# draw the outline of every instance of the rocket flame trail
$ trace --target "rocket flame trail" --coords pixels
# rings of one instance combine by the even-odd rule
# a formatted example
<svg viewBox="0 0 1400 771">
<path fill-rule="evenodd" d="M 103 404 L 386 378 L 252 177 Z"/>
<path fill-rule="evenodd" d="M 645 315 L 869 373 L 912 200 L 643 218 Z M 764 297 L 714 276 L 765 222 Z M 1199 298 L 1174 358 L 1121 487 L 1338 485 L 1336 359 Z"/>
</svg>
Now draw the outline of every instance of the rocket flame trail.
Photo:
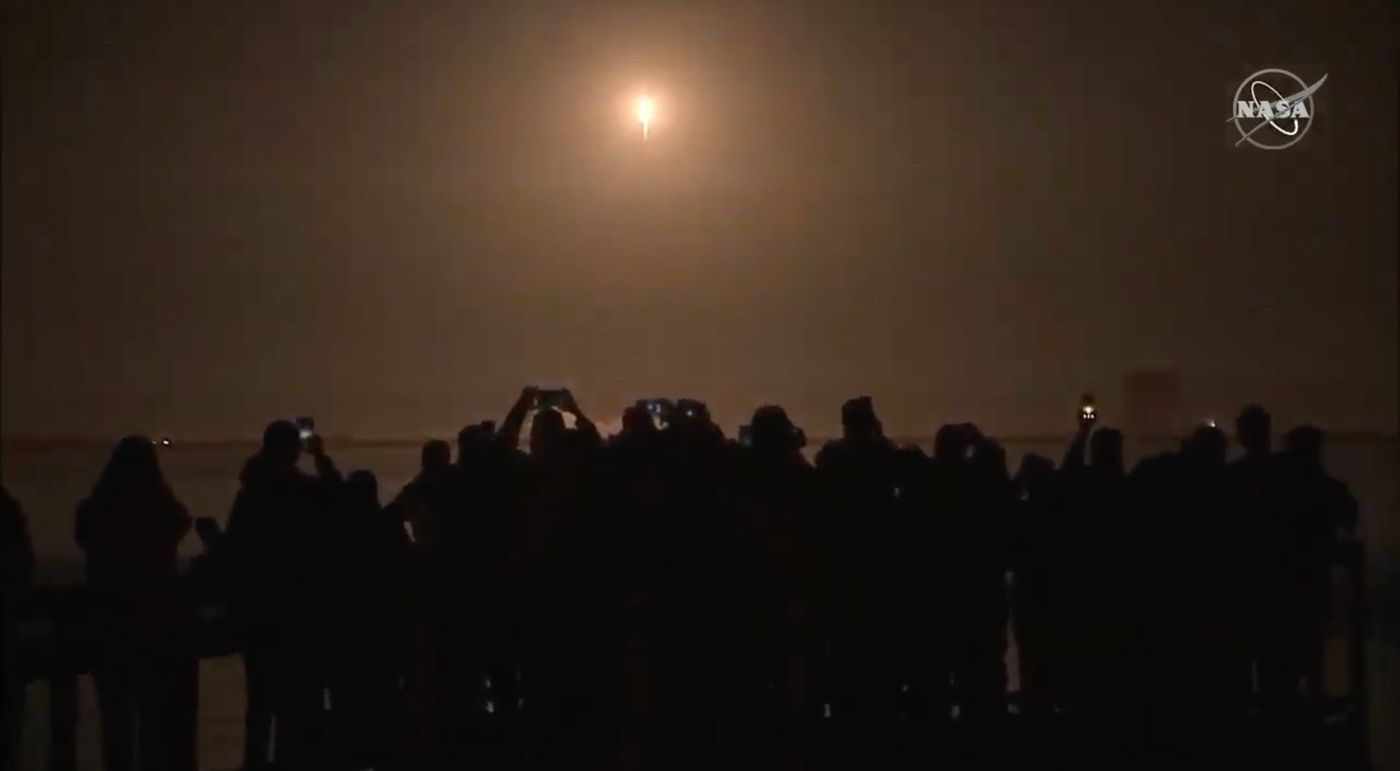
<svg viewBox="0 0 1400 771">
<path fill-rule="evenodd" d="M 636 117 L 642 128 L 642 134 L 644 141 L 649 137 L 649 125 L 655 114 L 655 103 L 650 97 L 642 96 L 636 100 L 634 111 Z"/>
</svg>

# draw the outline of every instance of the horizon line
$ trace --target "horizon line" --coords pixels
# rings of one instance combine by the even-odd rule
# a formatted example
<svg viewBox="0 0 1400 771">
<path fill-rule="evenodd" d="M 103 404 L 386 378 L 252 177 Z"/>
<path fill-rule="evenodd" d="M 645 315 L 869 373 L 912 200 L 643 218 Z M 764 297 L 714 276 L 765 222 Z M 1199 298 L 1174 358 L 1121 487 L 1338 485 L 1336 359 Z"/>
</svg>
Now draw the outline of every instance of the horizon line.
<svg viewBox="0 0 1400 771">
<path fill-rule="evenodd" d="M 36 435 L 32 434 L 0 435 L 0 446 L 22 449 L 81 448 L 110 447 L 121 438 L 71 434 Z M 430 440 L 445 438 L 437 435 L 426 434 L 417 436 L 373 436 L 327 435 L 323 438 L 329 448 L 340 447 L 370 448 L 375 447 L 417 447 Z M 241 447 L 257 447 L 262 443 L 259 437 L 202 437 L 185 439 L 171 438 L 171 447 L 206 449 Z M 1400 441 L 1400 433 L 1371 429 L 1324 430 L 1325 437 L 1331 442 Z M 1056 433 L 1021 433 L 994 434 L 990 437 L 1004 444 L 1041 444 L 1066 442 L 1073 436 L 1073 430 Z M 1139 434 L 1123 431 L 1125 438 L 1130 441 L 1160 442 L 1184 439 L 1186 433 L 1157 433 Z M 892 434 L 888 438 L 897 444 L 922 443 L 933 440 L 933 432 L 919 434 Z M 838 437 L 837 435 L 815 435 L 809 438 L 809 447 Z"/>
</svg>

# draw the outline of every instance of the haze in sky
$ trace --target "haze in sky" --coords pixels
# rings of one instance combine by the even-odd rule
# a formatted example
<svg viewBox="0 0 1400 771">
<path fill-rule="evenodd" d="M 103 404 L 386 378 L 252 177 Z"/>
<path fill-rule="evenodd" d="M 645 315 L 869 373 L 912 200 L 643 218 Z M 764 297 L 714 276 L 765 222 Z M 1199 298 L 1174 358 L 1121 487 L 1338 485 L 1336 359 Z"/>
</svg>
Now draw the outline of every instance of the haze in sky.
<svg viewBox="0 0 1400 771">
<path fill-rule="evenodd" d="M 1147 363 L 1181 369 L 1189 410 L 1223 416 L 1248 399 L 1269 403 L 1283 420 L 1394 431 L 1397 424 L 1396 51 L 1394 7 L 1377 2 L 1123 4 L 1119 11 L 1060 3 L 691 3 L 129 3 L 7 1 L 4 31 L 3 285 L 0 414 L 5 435 L 150 433 L 252 437 L 270 417 L 313 413 L 326 433 L 409 436 L 502 415 L 523 383 L 570 383 L 586 409 L 606 421 L 639 396 L 701 396 L 728 429 L 761 402 L 781 402 L 811 434 L 833 430 L 842 398 L 869 393 L 894 433 L 923 433 L 944 420 L 971 419 L 1002 433 L 1067 429 L 1079 394 L 1097 392 L 1111 423 L 1121 372 Z M 1228 109 L 1239 80 L 1262 67 L 1286 67 L 1311 82 L 1326 73 L 1313 128 L 1299 145 L 1277 153 L 1236 146 Z M 632 107 L 640 93 L 654 97 L 657 111 L 644 143 Z"/>
</svg>

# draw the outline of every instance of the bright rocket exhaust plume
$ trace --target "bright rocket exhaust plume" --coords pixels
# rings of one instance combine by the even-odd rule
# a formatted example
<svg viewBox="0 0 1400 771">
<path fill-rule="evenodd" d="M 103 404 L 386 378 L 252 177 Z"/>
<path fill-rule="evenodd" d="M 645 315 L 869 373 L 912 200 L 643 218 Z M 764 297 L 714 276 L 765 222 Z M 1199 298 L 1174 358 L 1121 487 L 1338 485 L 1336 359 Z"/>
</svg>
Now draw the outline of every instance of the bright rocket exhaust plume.
<svg viewBox="0 0 1400 771">
<path fill-rule="evenodd" d="M 644 141 L 649 135 L 649 126 L 655 115 L 656 106 L 654 101 L 649 96 L 641 96 L 635 101 L 634 112 L 636 117 L 642 128 L 642 133 Z"/>
</svg>

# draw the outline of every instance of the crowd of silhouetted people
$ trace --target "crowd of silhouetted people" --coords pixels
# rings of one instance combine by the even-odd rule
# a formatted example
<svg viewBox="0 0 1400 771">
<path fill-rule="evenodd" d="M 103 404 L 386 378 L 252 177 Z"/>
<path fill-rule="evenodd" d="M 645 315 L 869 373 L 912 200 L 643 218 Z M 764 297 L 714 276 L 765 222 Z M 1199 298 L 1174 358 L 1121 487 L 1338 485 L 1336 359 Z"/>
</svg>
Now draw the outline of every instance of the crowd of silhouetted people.
<svg viewBox="0 0 1400 771">
<path fill-rule="evenodd" d="M 244 759 L 247 769 L 824 769 L 1114 767 L 1244 768 L 1247 746 L 1274 747 L 1279 757 L 1307 758 L 1325 712 L 1324 639 L 1330 612 L 1333 553 L 1355 533 L 1356 501 L 1322 466 L 1323 434 L 1310 426 L 1289 431 L 1275 451 L 1269 413 L 1250 405 L 1235 422 L 1240 456 L 1231 462 L 1226 434 L 1211 425 L 1126 470 L 1122 435 L 1084 415 L 1062 461 L 1028 454 L 1013 471 L 1002 446 L 968 423 L 940 427 L 930 453 L 887 439 L 869 398 L 850 399 L 841 409 L 842 434 L 806 460 L 803 434 L 780 407 L 760 407 L 737 439 L 727 439 L 698 400 L 645 400 L 626 410 L 619 434 L 604 439 L 568 392 L 527 388 L 502 422 L 467 426 L 456 440 L 425 443 L 418 475 L 399 492 L 382 496 L 372 472 L 340 473 L 319 440 L 290 421 L 273 422 L 244 468 L 227 523 L 191 518 L 161 474 L 155 444 L 141 436 L 122 440 L 76 518 L 76 539 L 87 555 L 87 609 L 108 769 L 194 767 L 195 662 L 178 631 L 199 606 L 225 606 L 247 680 Z M 203 548 L 185 573 L 177 570 L 176 547 L 193 524 Z M 1014 641 L 1020 688 L 1009 698 L 1007 650 Z M 20 516 L 6 495 L 6 528 Z"/>
</svg>

